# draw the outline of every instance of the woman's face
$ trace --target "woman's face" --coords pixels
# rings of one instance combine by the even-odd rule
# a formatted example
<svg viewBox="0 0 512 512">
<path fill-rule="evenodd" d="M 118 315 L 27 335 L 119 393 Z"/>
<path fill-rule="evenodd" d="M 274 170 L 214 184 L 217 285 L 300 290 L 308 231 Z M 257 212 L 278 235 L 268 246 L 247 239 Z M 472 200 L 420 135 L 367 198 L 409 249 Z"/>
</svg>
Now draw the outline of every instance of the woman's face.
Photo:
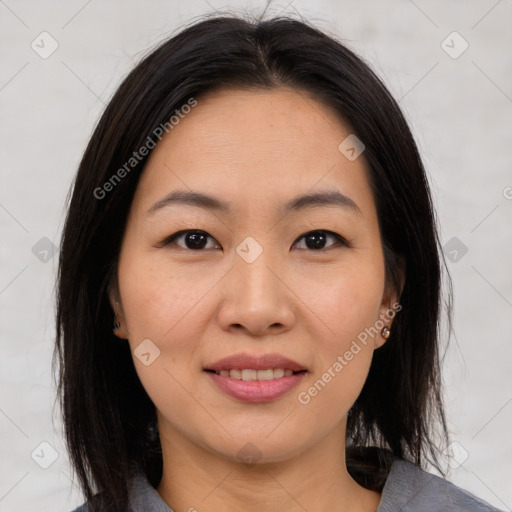
<svg viewBox="0 0 512 512">
<path fill-rule="evenodd" d="M 198 104 L 156 145 L 142 174 L 129 214 L 118 267 L 118 293 L 110 293 L 121 323 L 120 336 L 128 338 L 138 376 L 157 409 L 162 443 L 193 446 L 231 460 L 282 461 L 309 450 L 330 436 L 343 444 L 346 414 L 363 388 L 374 350 L 385 342 L 380 332 L 396 296 L 385 285 L 385 271 L 376 208 L 367 179 L 365 158 L 350 150 L 350 139 L 338 148 L 351 132 L 332 110 L 303 93 L 283 88 L 269 91 L 224 90 L 198 99 Z M 205 200 L 186 198 L 193 193 L 214 198 Z M 331 194 L 330 202 L 323 198 L 314 194 Z M 171 240 L 170 234 L 186 231 Z"/>
</svg>

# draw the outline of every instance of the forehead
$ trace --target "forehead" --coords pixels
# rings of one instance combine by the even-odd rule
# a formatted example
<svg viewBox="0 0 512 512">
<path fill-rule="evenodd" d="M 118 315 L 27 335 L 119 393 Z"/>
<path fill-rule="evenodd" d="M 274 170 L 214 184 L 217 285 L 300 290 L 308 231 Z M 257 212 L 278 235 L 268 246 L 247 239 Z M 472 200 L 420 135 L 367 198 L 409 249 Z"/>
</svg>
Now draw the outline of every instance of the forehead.
<svg viewBox="0 0 512 512">
<path fill-rule="evenodd" d="M 203 191 L 236 203 L 238 199 L 241 209 L 254 199 L 260 205 L 270 205 L 319 188 L 335 189 L 354 198 L 362 210 L 373 210 L 373 200 L 367 179 L 367 169 L 364 156 L 351 161 L 339 149 L 340 144 L 351 134 L 350 128 L 335 111 L 306 93 L 285 88 L 263 90 L 221 90 L 198 97 L 196 106 L 188 113 L 165 135 L 152 152 L 141 177 L 134 202 L 145 207 L 176 188 Z"/>
<path fill-rule="evenodd" d="M 198 99 L 198 105 L 180 121 L 164 139 L 160 147 L 177 151 L 190 149 L 196 143 L 200 143 L 202 153 L 224 155 L 231 154 L 233 158 L 245 158 L 253 156 L 262 159 L 278 158 L 278 162 L 301 158 L 318 158 L 320 152 L 338 156 L 337 151 L 340 136 L 346 136 L 351 132 L 336 112 L 311 97 L 308 93 L 287 88 L 247 90 L 228 89 L 211 92 Z M 189 139 L 189 144 L 183 144 L 185 138 Z"/>
</svg>

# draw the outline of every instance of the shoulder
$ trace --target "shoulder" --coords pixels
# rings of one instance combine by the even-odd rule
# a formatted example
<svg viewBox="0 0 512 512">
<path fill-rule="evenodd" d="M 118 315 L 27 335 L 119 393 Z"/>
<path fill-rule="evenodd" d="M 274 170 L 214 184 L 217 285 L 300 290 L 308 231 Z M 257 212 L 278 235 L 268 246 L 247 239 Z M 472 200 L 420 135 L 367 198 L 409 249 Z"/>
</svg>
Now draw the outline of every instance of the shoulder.
<svg viewBox="0 0 512 512">
<path fill-rule="evenodd" d="M 85 503 L 80 506 L 72 510 L 71 512 L 88 512 L 87 508 L 87 504 Z"/>
<path fill-rule="evenodd" d="M 500 512 L 500 510 L 481 500 L 475 496 L 450 482 L 423 470 L 410 462 L 402 461 L 394 461 L 382 492 L 382 497 L 377 512 L 389 512 L 399 510 L 403 512 L 444 512 L 448 509 L 452 512 Z"/>
<path fill-rule="evenodd" d="M 142 472 L 138 472 L 129 480 L 129 507 L 132 512 L 174 512 L 162 499 L 154 487 L 152 487 L 147 478 Z M 87 502 L 71 511 L 72 512 L 93 512 L 93 507 Z M 93 503 L 99 496 L 98 494 L 93 497 Z"/>
</svg>

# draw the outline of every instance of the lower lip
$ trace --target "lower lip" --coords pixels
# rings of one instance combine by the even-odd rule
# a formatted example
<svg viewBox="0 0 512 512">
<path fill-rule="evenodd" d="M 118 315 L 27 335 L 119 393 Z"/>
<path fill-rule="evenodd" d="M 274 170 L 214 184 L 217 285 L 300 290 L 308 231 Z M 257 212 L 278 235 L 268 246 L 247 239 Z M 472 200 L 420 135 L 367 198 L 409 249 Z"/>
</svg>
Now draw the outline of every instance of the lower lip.
<svg viewBox="0 0 512 512">
<path fill-rule="evenodd" d="M 282 396 L 299 384 L 299 383 L 306 374 L 306 372 L 295 373 L 289 376 L 263 381 L 254 380 L 252 381 L 246 381 L 222 376 L 213 372 L 206 372 L 217 386 L 225 393 L 239 400 L 252 403 L 272 401 Z"/>
</svg>

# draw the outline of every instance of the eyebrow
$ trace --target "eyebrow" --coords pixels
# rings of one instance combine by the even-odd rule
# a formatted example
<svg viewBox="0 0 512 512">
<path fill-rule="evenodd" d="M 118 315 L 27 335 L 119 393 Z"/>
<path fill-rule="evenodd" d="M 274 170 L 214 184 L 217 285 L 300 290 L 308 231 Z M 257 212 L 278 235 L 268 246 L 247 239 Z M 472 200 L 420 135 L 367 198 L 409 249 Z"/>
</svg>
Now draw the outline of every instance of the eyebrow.
<svg viewBox="0 0 512 512">
<path fill-rule="evenodd" d="M 231 211 L 230 204 L 218 198 L 202 193 L 183 190 L 175 190 L 164 197 L 152 205 L 147 212 L 148 217 L 168 206 L 177 205 L 194 206 L 213 211 L 229 214 Z M 363 214 L 356 203 L 349 197 L 335 190 L 323 190 L 303 195 L 297 196 L 285 204 L 282 210 L 285 213 L 317 207 L 334 206 L 343 208 L 359 214 Z"/>
</svg>

